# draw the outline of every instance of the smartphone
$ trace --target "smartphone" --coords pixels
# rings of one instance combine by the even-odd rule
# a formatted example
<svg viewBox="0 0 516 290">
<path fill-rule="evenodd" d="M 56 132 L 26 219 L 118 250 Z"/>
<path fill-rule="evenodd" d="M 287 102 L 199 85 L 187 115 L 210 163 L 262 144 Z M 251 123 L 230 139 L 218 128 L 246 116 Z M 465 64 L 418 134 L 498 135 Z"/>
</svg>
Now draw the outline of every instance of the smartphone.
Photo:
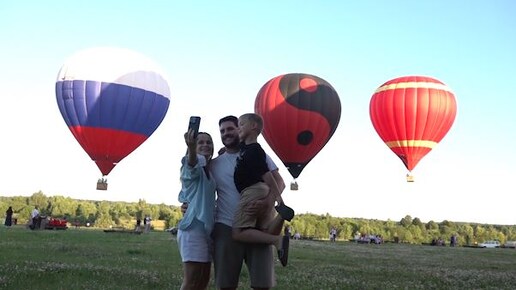
<svg viewBox="0 0 516 290">
<path fill-rule="evenodd" d="M 198 134 L 200 125 L 201 118 L 198 116 L 191 116 L 189 121 L 188 132 L 191 128 L 194 132 L 194 137 L 196 138 Z"/>
</svg>

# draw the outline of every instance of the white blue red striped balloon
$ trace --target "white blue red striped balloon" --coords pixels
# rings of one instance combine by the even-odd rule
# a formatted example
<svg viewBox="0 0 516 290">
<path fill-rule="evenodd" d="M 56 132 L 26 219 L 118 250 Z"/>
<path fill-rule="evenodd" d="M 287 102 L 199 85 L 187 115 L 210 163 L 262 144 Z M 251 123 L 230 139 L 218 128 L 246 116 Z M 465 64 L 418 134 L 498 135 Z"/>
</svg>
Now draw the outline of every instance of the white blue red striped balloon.
<svg viewBox="0 0 516 290">
<path fill-rule="evenodd" d="M 56 83 L 56 96 L 59 109 L 68 127 L 76 139 L 91 158 L 96 163 L 103 175 L 108 175 L 115 165 L 132 152 L 151 136 L 161 123 L 167 112 L 170 101 L 170 91 L 168 83 L 161 69 L 150 59 L 138 53 L 122 48 L 100 47 L 80 51 L 69 58 L 59 71 Z"/>
</svg>

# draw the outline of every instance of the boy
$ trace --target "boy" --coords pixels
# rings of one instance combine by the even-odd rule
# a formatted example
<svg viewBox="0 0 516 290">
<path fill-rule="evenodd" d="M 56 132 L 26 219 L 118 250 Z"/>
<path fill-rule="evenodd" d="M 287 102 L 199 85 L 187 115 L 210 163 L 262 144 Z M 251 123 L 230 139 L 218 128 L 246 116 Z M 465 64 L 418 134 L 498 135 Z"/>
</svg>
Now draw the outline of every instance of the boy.
<svg viewBox="0 0 516 290">
<path fill-rule="evenodd" d="M 291 221 L 294 215 L 294 211 L 283 203 L 280 190 L 272 174 L 269 170 L 266 161 L 266 155 L 257 140 L 263 129 L 263 119 L 257 114 L 250 113 L 242 115 L 239 119 L 239 123 L 238 130 L 240 142 L 240 155 L 237 160 L 234 176 L 235 185 L 241 194 L 241 198 L 239 204 L 235 217 L 233 228 L 233 238 L 238 241 L 256 243 L 274 244 L 278 250 L 278 256 L 283 266 L 286 266 L 288 257 L 288 237 L 282 240 L 280 236 L 280 232 L 273 232 L 269 224 L 272 215 L 272 211 L 262 216 L 257 216 L 247 213 L 246 209 L 249 204 L 258 199 L 261 199 L 269 194 L 273 195 L 278 204 L 275 208 L 278 213 L 284 220 Z"/>
</svg>

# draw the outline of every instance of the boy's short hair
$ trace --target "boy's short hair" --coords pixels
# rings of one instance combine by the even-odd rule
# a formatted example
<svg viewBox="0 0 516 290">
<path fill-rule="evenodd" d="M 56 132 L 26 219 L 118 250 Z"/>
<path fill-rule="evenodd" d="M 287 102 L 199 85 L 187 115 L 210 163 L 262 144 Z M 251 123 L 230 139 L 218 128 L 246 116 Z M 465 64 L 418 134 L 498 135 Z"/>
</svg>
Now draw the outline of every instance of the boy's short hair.
<svg viewBox="0 0 516 290">
<path fill-rule="evenodd" d="M 244 118 L 251 122 L 255 123 L 257 126 L 258 132 L 260 135 L 263 129 L 263 119 L 259 114 L 253 113 L 246 113 L 241 116 L 241 118 Z"/>
<path fill-rule="evenodd" d="M 229 122 L 227 121 L 234 123 L 235 127 L 238 127 L 238 118 L 236 116 L 230 115 L 225 117 L 224 117 L 219 120 L 219 126 L 224 122 Z"/>
</svg>

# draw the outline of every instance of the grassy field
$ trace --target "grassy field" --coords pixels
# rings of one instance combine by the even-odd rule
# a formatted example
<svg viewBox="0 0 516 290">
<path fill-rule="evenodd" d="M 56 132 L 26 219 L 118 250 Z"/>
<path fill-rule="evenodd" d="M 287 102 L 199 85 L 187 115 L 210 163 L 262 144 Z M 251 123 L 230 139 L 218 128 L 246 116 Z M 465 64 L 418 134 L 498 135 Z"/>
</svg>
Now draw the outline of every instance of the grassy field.
<svg viewBox="0 0 516 290">
<path fill-rule="evenodd" d="M 181 263 L 175 240 L 169 233 L 157 232 L 139 235 L 116 233 L 105 233 L 99 230 L 81 229 L 71 229 L 58 231 L 46 230 L 32 231 L 19 226 L 10 229 L 0 228 L 0 289 L 179 289 L 182 277 Z M 289 266 L 283 268 L 277 261 L 276 266 L 278 289 L 516 289 L 516 249 L 487 249 L 439 247 L 396 244 L 373 245 L 344 242 L 331 243 L 326 241 L 292 241 Z M 248 275 L 243 271 L 240 289 L 249 289 Z M 214 289 L 212 281 L 209 289 Z"/>
</svg>

